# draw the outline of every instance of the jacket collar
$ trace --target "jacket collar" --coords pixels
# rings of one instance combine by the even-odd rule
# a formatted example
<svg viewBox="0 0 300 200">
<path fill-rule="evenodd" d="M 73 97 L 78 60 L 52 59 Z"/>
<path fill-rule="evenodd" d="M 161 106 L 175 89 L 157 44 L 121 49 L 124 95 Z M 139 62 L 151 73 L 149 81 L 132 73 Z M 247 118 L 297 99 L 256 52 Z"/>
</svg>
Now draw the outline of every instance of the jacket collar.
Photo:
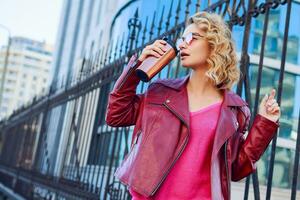
<svg viewBox="0 0 300 200">
<path fill-rule="evenodd" d="M 248 105 L 240 96 L 229 90 L 224 90 L 224 98 L 221 107 L 221 109 L 216 129 L 216 138 L 213 145 L 212 159 L 216 158 L 216 156 L 224 143 L 237 129 L 239 125 L 238 125 L 236 116 L 234 112 L 232 111 L 231 107 L 237 107 L 241 106 Z M 154 82 L 159 83 L 163 85 L 173 89 L 174 92 L 170 91 L 167 96 L 168 100 L 164 100 L 164 105 L 166 105 L 168 109 L 178 117 L 190 128 L 190 122 L 189 113 L 187 92 L 186 88 L 186 84 L 190 76 L 191 75 L 187 75 L 181 78 L 171 79 L 159 79 Z"/>
<path fill-rule="evenodd" d="M 164 85 L 177 91 L 182 91 L 186 85 L 188 80 L 189 80 L 190 74 L 187 75 L 183 77 L 172 79 L 159 79 L 154 82 L 159 83 Z M 232 91 L 227 89 L 223 89 L 224 93 L 224 105 L 231 106 L 243 106 L 248 105 L 246 101 L 245 101 L 239 96 Z"/>
</svg>

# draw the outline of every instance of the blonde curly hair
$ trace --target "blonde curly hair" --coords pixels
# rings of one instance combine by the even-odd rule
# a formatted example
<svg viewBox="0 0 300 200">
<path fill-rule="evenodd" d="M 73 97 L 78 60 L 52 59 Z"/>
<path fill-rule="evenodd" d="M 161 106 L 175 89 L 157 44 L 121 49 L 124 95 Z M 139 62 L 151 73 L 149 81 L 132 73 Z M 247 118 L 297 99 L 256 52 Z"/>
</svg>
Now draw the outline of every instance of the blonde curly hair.
<svg viewBox="0 0 300 200">
<path fill-rule="evenodd" d="M 231 32 L 229 28 L 225 22 L 220 15 L 215 14 L 202 11 L 203 12 L 198 12 L 189 18 L 188 19 L 185 24 L 187 26 L 193 23 L 197 25 L 201 25 L 202 30 L 205 32 L 205 37 L 209 44 L 211 50 L 210 55 L 207 60 L 209 66 L 209 70 L 205 73 L 214 83 L 218 89 L 231 89 L 234 83 L 238 82 L 240 78 L 240 71 L 237 66 L 237 62 L 238 62 L 233 39 L 231 37 Z"/>
</svg>

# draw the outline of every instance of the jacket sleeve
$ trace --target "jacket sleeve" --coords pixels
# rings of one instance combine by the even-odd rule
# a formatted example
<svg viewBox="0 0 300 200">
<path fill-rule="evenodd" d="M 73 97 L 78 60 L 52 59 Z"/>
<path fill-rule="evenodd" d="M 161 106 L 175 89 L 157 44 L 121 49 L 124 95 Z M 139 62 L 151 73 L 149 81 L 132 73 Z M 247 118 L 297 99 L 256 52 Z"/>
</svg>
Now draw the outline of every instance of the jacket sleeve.
<svg viewBox="0 0 300 200">
<path fill-rule="evenodd" d="M 233 162 L 231 168 L 232 166 L 232 172 L 231 181 L 238 181 L 254 172 L 256 168 L 256 163 L 260 158 L 267 148 L 269 144 L 275 135 L 279 126 L 279 122 L 274 122 L 266 118 L 259 114 L 256 115 L 252 125 L 249 131 L 247 138 L 245 140 L 244 134 L 247 130 L 249 125 L 250 119 L 251 114 L 249 109 L 246 105 L 246 120 L 243 133 L 239 133 L 239 138 L 238 153 L 236 158 Z"/>
<path fill-rule="evenodd" d="M 136 94 L 136 89 L 140 81 L 140 79 L 136 76 L 135 69 L 142 63 L 137 58 L 137 53 L 130 58 L 130 59 L 127 65 L 124 69 L 120 76 L 117 80 L 112 91 L 109 94 L 105 120 L 107 124 L 111 126 L 116 127 L 135 125 L 137 118 L 141 102 L 144 98 L 144 94 Z"/>
</svg>

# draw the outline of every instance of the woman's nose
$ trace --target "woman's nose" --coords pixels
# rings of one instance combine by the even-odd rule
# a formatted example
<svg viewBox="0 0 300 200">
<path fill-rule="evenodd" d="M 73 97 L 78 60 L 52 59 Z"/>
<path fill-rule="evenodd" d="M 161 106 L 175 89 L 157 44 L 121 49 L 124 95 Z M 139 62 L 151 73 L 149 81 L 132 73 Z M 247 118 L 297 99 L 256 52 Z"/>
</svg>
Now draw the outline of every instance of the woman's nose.
<svg viewBox="0 0 300 200">
<path fill-rule="evenodd" d="M 187 48 L 187 45 L 185 41 L 181 42 L 178 46 L 178 47 L 180 50 L 184 48 Z"/>
</svg>

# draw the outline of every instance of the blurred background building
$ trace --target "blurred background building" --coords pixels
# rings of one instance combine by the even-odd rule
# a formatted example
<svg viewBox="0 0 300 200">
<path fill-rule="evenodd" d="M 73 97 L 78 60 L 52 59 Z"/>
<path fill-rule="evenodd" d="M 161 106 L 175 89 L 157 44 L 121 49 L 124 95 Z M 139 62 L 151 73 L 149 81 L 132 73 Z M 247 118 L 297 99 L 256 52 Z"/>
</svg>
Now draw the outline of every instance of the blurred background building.
<svg viewBox="0 0 300 200">
<path fill-rule="evenodd" d="M 0 50 L 0 119 L 7 117 L 15 110 L 26 103 L 32 100 L 35 96 L 43 94 L 49 86 L 50 82 L 50 70 L 52 63 L 52 55 L 53 47 L 43 42 L 35 41 L 29 38 L 17 37 L 13 37 L 9 39 L 9 50 L 7 46 L 2 46 Z"/>
</svg>

